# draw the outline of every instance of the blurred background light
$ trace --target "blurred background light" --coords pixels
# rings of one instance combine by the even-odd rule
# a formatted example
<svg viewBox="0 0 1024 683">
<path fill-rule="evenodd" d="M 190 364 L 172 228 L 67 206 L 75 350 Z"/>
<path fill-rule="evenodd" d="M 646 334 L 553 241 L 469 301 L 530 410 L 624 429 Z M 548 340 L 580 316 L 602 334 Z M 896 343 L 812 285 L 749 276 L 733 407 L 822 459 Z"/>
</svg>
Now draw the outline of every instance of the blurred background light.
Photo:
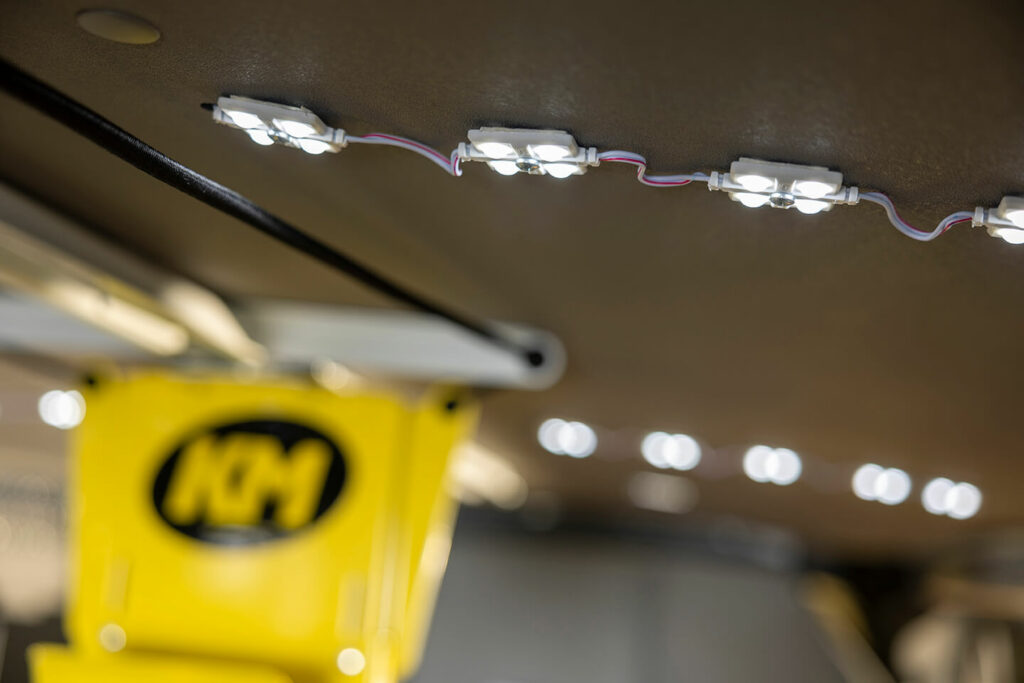
<svg viewBox="0 0 1024 683">
<path fill-rule="evenodd" d="M 660 512 L 679 514 L 690 510 L 696 505 L 698 498 L 697 490 L 694 484 L 681 476 L 650 472 L 637 472 L 631 477 L 627 486 L 627 494 L 632 503 L 638 508 Z"/>
<path fill-rule="evenodd" d="M 529 492 L 526 480 L 508 460 L 475 442 L 469 442 L 459 448 L 453 458 L 451 478 L 456 489 L 455 494 L 463 503 L 472 504 L 489 503 L 501 509 L 510 510 L 521 508 L 526 501 Z"/>
<path fill-rule="evenodd" d="M 593 453 L 597 445 L 597 436 L 593 429 L 584 423 L 553 418 L 545 421 L 538 430 L 538 440 L 542 447 L 549 452 L 558 455 L 566 455 L 576 458 L 585 458 Z"/>
<path fill-rule="evenodd" d="M 946 498 L 948 493 L 954 485 L 952 481 L 946 478 L 940 478 L 932 479 L 924 488 L 922 494 L 922 503 L 926 511 L 935 515 L 943 515 L 947 513 Z"/>
<path fill-rule="evenodd" d="M 929 482 L 922 491 L 922 504 L 926 511 L 934 515 L 945 516 L 960 520 L 967 519 L 976 515 L 980 508 L 982 501 L 982 494 L 976 486 L 966 482 L 956 483 L 945 477 L 939 477 Z"/>
<path fill-rule="evenodd" d="M 867 501 L 871 501 L 876 500 L 875 487 L 875 483 L 884 468 L 876 464 L 868 463 L 858 468 L 852 478 L 852 487 L 856 496 Z"/>
<path fill-rule="evenodd" d="M 872 462 L 861 466 L 855 473 L 852 480 L 852 485 L 855 495 L 864 500 L 871 501 L 877 501 L 887 505 L 895 505 L 903 502 L 909 496 L 912 486 L 909 475 L 903 470 L 896 468 L 884 468 Z"/>
<path fill-rule="evenodd" d="M 101 627 L 98 635 L 99 641 L 104 650 L 112 653 L 122 651 L 126 645 L 127 639 L 124 629 L 118 625 L 113 623 L 109 623 Z"/>
<path fill-rule="evenodd" d="M 354 372 L 346 366 L 328 358 L 318 358 L 311 363 L 310 373 L 315 382 L 330 391 L 339 392 L 343 390 L 357 387 L 361 382 L 361 378 Z"/>
<path fill-rule="evenodd" d="M 800 476 L 802 472 L 802 462 L 798 454 L 787 448 L 774 448 L 763 445 L 757 445 L 752 447 L 745 453 L 743 461 L 743 468 L 746 475 L 754 481 L 761 483 L 772 483 L 782 486 L 794 483 Z"/>
<path fill-rule="evenodd" d="M 353 648 L 345 648 L 338 654 L 337 661 L 338 668 L 341 673 L 348 676 L 355 676 L 360 674 L 364 670 L 366 662 L 365 657 L 360 650 Z"/>
<path fill-rule="evenodd" d="M 661 469 L 671 468 L 682 471 L 691 470 L 699 464 L 702 454 L 700 446 L 694 438 L 684 434 L 668 434 L 664 432 L 654 432 L 647 435 L 643 440 L 641 448 L 644 459 L 650 464 Z"/>
<path fill-rule="evenodd" d="M 949 510 L 947 514 L 952 518 L 961 520 L 973 517 L 980 509 L 982 497 L 979 489 L 973 485 L 965 482 L 955 484 L 948 495 Z"/>
<path fill-rule="evenodd" d="M 63 430 L 71 429 L 81 423 L 84 417 L 86 408 L 84 399 L 78 391 L 51 390 L 42 395 L 38 402 L 38 410 L 40 418 L 47 424 Z"/>
</svg>

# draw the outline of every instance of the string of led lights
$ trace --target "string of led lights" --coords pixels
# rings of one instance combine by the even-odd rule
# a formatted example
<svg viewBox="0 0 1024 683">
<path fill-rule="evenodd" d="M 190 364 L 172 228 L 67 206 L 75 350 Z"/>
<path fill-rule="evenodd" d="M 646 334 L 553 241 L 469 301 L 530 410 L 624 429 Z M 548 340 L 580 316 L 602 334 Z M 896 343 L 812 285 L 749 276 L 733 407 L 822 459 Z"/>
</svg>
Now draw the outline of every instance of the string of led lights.
<svg viewBox="0 0 1024 683">
<path fill-rule="evenodd" d="M 417 293 L 275 215 L 239 193 L 170 158 L 88 108 L 0 58 L 0 90 L 62 124 L 154 178 L 218 210 L 348 276 L 394 301 L 445 320 L 492 345 L 516 356 L 528 368 L 541 368 L 547 361 L 543 349 L 512 339 L 490 325 Z M 346 145 L 344 131 L 328 128 L 309 110 L 251 101 L 253 111 L 238 111 L 236 123 L 246 123 L 251 140 L 261 145 L 285 144 L 315 155 Z M 376 134 L 362 141 L 372 144 L 391 144 L 427 154 L 437 164 L 439 153 L 406 138 Z M 269 130 L 261 116 L 269 116 L 274 128 Z M 451 173 L 458 174 L 457 160 L 452 159 Z"/>
<path fill-rule="evenodd" d="M 989 234 L 1015 244 L 1024 243 L 1024 198 L 1006 197 L 996 209 L 977 208 L 974 212 L 958 211 L 942 219 L 932 231 L 918 228 L 903 220 L 890 197 L 880 192 L 859 192 L 858 187 L 844 187 L 842 174 L 827 168 L 742 158 L 732 164 L 728 172 L 673 174 L 650 174 L 645 156 L 625 150 L 600 151 L 579 146 L 572 135 L 564 131 L 491 127 L 469 130 L 469 143 L 461 143 L 448 156 L 417 141 L 393 135 L 375 133 L 359 137 L 347 135 L 345 131 L 328 127 L 310 110 L 234 96 L 226 96 L 211 107 L 216 122 L 244 130 L 257 144 L 281 144 L 302 149 L 309 153 L 338 152 L 349 143 L 386 144 L 416 152 L 454 176 L 462 176 L 461 161 L 485 162 L 492 170 L 503 175 L 546 175 L 561 179 L 585 173 L 588 167 L 599 166 L 602 162 L 628 164 L 637 168 L 637 180 L 646 186 L 658 188 L 682 187 L 697 182 L 707 183 L 709 190 L 726 191 L 731 199 L 747 207 L 794 208 L 807 215 L 831 210 L 834 205 L 859 203 L 861 199 L 882 206 L 891 224 L 901 233 L 917 241 L 931 241 L 962 222 L 987 227 Z"/>
</svg>

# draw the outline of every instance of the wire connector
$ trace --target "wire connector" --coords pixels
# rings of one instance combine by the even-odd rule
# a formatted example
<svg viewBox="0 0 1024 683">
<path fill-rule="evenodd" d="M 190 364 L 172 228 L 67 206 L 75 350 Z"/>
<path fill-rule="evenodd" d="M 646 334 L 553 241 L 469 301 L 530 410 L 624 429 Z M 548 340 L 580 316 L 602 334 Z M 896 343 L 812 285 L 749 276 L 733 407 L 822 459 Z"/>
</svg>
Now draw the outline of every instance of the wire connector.
<svg viewBox="0 0 1024 683">
<path fill-rule="evenodd" d="M 987 209 L 983 207 L 976 207 L 972 220 L 972 227 L 985 227 L 989 235 L 1000 238 L 1011 244 L 1024 244 L 1024 198 L 1018 197 L 1005 196 L 997 207 L 993 209 Z"/>
</svg>

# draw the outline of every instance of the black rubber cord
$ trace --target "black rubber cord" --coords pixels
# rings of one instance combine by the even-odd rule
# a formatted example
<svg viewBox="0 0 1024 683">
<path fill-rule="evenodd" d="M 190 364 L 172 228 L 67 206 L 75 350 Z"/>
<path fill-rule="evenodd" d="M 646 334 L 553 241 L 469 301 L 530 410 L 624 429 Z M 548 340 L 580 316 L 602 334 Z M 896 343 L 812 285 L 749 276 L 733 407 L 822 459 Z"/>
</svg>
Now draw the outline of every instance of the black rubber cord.
<svg viewBox="0 0 1024 683">
<path fill-rule="evenodd" d="M 518 355 L 529 367 L 540 367 L 545 361 L 542 351 L 524 347 L 502 336 L 482 322 L 476 321 L 412 292 L 269 212 L 240 194 L 173 160 L 96 113 L 4 60 L 0 60 L 0 89 L 90 140 L 138 169 L 212 207 L 236 218 L 265 234 L 355 279 L 389 298 L 420 311 L 440 317 L 495 345 Z"/>
</svg>

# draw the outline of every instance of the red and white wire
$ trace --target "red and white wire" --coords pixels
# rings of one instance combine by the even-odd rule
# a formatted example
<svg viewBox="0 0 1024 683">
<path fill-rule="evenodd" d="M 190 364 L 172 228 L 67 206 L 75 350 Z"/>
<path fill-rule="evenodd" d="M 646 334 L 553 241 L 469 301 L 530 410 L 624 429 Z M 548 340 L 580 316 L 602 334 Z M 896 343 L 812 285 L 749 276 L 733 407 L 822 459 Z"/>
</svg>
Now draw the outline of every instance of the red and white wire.
<svg viewBox="0 0 1024 683">
<path fill-rule="evenodd" d="M 648 175 L 646 158 L 639 154 L 620 150 L 613 150 L 597 154 L 598 161 L 602 161 L 631 164 L 637 167 L 637 178 L 642 184 L 653 187 L 673 187 L 684 186 L 696 181 L 705 183 L 709 177 L 702 173 L 667 175 Z"/>
</svg>

